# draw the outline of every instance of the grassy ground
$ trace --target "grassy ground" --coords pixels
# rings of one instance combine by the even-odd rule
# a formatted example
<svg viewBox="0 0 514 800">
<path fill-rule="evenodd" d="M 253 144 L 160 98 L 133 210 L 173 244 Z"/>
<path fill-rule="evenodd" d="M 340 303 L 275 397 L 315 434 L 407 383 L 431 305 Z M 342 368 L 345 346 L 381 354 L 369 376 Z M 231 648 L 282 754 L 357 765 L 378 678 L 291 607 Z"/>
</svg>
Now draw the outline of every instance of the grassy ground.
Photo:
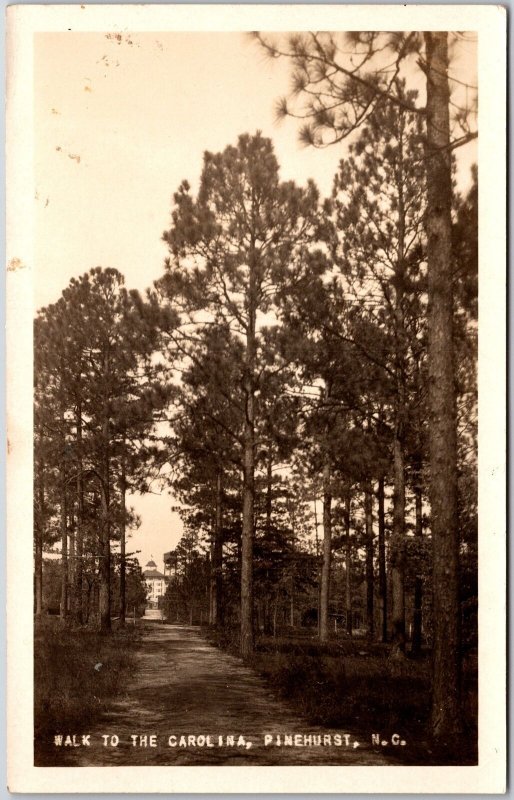
<svg viewBox="0 0 514 800">
<path fill-rule="evenodd" d="M 130 670 L 133 660 L 132 655 L 139 633 L 131 627 L 113 631 L 112 635 L 103 636 L 89 629 L 64 627 L 58 618 L 47 618 L 36 625 L 34 643 L 34 727 L 36 764 L 44 760 L 44 753 L 52 747 L 53 736 L 57 734 L 86 734 L 88 726 L 106 708 L 113 697 L 123 691 L 124 679 Z"/>
<path fill-rule="evenodd" d="M 259 638 L 250 665 L 265 677 L 275 693 L 288 700 L 309 722 L 331 728 L 360 730 L 366 734 L 377 732 L 389 737 L 396 732 L 410 744 L 408 748 L 398 748 L 399 763 L 421 764 L 438 763 L 476 763 L 476 729 L 477 709 L 476 660 L 470 657 L 465 660 L 463 680 L 463 712 L 465 736 L 438 751 L 429 736 L 431 681 L 430 657 L 428 653 L 417 659 L 406 658 L 400 661 L 390 660 L 388 645 L 344 638 L 321 646 L 312 637 L 308 639 L 293 631 L 290 636 L 283 636 L 277 639 Z M 235 652 L 230 637 L 225 634 L 216 643 Z"/>
</svg>

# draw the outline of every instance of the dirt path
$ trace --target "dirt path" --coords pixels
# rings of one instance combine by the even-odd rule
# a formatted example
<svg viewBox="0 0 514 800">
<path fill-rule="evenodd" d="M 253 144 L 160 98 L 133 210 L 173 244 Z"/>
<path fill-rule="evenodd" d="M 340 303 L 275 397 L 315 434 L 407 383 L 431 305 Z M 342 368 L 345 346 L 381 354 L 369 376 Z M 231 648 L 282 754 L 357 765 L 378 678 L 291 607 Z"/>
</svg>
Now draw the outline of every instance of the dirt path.
<svg viewBox="0 0 514 800">
<path fill-rule="evenodd" d="M 293 712 L 286 704 L 272 696 L 264 680 L 234 657 L 215 648 L 202 639 L 197 629 L 180 626 L 149 623 L 145 625 L 142 642 L 136 657 L 136 668 L 125 693 L 90 731 L 90 746 L 61 747 L 58 762 L 67 766 L 142 765 L 381 765 L 389 763 L 384 753 L 371 746 L 371 731 L 364 736 L 348 730 L 331 731 L 310 725 Z M 102 735 L 119 736 L 119 744 L 115 747 L 103 745 Z M 283 744 L 285 734 L 297 744 Z M 273 736 L 273 743 L 265 745 L 265 736 Z M 150 746 L 150 736 L 155 736 L 156 747 Z"/>
</svg>

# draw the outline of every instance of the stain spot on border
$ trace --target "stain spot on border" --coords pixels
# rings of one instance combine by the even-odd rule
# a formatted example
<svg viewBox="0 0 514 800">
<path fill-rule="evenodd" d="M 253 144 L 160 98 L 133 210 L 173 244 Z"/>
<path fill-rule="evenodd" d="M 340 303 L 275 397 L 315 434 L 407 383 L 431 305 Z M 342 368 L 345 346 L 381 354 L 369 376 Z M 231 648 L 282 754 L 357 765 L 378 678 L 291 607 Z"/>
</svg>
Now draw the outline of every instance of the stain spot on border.
<svg viewBox="0 0 514 800">
<path fill-rule="evenodd" d="M 16 270 L 25 268 L 26 266 L 19 258 L 15 257 L 14 257 L 9 260 L 7 267 L 7 270 L 10 271 L 16 271 Z"/>
</svg>

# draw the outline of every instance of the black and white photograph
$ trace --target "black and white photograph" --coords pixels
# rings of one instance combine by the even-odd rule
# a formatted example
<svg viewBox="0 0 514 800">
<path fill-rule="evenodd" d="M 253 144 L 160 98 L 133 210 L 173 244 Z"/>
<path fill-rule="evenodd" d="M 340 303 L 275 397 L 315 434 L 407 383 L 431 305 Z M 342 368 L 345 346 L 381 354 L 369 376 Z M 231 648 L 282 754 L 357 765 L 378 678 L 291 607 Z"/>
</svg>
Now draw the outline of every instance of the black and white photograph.
<svg viewBox="0 0 514 800">
<path fill-rule="evenodd" d="M 442 7 L 418 7 L 418 29 L 396 8 L 372 6 L 262 8 L 224 29 L 204 7 L 187 27 L 187 7 L 73 6 L 34 7 L 29 58 L 22 61 L 15 37 L 25 35 L 23 8 L 11 8 L 11 137 L 28 114 L 31 162 L 23 165 L 21 144 L 11 148 L 11 237 L 8 220 L 8 428 L 12 492 L 8 488 L 10 687 L 9 745 L 30 769 L 13 768 L 14 790 L 140 791 L 147 774 L 163 775 L 156 791 L 191 791 L 178 776 L 202 767 L 237 767 L 229 779 L 247 791 L 342 791 L 432 791 L 404 768 L 421 767 L 436 791 L 505 790 L 505 574 L 504 463 L 505 199 L 491 177 L 505 170 L 505 17 L 500 8 L 482 6 Z M 479 57 L 488 46 L 487 68 L 494 71 L 493 36 L 497 36 L 497 89 L 482 83 Z M 245 773 L 244 767 L 302 767 L 278 790 L 281 769 Z M 482 142 L 483 107 L 497 109 L 496 135 L 489 119 Z M 202 790 L 228 790 L 220 769 Z M 22 679 L 31 685 L 15 723 Z M 25 679 L 11 664 L 25 651 Z M 344 768 L 327 778 L 324 766 Z"/>
</svg>

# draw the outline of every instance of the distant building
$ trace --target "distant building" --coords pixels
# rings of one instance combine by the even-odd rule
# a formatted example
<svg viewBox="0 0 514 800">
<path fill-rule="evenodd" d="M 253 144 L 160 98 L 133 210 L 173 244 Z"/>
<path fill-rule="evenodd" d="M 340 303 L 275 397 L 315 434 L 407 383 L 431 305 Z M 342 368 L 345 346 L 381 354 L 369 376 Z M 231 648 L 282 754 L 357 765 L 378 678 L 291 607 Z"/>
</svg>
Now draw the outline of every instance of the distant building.
<svg viewBox="0 0 514 800">
<path fill-rule="evenodd" d="M 144 579 L 148 590 L 147 599 L 147 605 L 151 608 L 158 608 L 159 599 L 166 593 L 166 579 L 164 574 L 158 571 L 156 563 L 151 559 L 146 565 L 142 575 Z"/>
</svg>

